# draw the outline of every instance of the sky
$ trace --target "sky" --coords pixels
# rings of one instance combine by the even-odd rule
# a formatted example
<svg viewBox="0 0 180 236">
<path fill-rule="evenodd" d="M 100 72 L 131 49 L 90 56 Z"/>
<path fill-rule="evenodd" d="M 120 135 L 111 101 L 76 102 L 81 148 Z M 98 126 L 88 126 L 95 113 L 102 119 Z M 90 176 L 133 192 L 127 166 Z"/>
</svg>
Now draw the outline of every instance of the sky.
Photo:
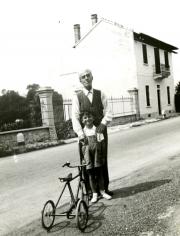
<svg viewBox="0 0 180 236">
<path fill-rule="evenodd" d="M 178 0 L 90 0 L 5 0 L 0 0 L 0 94 L 3 89 L 16 91 L 21 95 L 26 95 L 27 92 L 26 87 L 30 84 L 36 83 L 42 86 L 49 86 L 59 91 L 61 90 L 60 76 L 63 65 L 63 55 L 71 50 L 74 43 L 74 35 L 73 24 L 81 24 L 81 35 L 85 34 L 91 28 L 91 14 L 97 14 L 99 18 L 103 17 L 109 20 L 117 22 L 127 28 L 133 29 L 137 33 L 141 32 L 149 35 L 174 46 L 180 48 L 180 28 L 178 24 L 180 16 Z M 175 86 L 180 79 L 180 54 L 173 54 L 173 67 Z"/>
</svg>

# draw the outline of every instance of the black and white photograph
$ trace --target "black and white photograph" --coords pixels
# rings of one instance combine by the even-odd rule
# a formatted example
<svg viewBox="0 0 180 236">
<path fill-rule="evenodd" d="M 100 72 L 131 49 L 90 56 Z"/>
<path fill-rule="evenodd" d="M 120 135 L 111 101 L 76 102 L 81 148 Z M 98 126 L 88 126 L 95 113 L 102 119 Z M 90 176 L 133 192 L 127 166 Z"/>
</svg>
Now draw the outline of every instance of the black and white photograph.
<svg viewBox="0 0 180 236">
<path fill-rule="evenodd" d="M 180 236 L 180 57 L 179 53 L 180 41 L 180 29 L 178 25 L 180 18 L 178 0 L 103 0 L 8 0 L 0 2 L 0 236 L 83 236 Z"/>
</svg>

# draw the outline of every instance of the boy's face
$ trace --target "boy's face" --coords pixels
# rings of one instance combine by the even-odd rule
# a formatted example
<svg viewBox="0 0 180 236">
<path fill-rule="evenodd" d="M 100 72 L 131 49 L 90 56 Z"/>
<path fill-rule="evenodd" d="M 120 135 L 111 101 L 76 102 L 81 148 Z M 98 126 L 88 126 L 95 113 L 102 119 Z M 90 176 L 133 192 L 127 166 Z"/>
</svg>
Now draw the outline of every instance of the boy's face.
<svg viewBox="0 0 180 236">
<path fill-rule="evenodd" d="M 82 118 L 82 122 L 85 126 L 90 127 L 94 126 L 93 125 L 93 121 L 94 121 L 93 115 L 89 114 L 84 114 Z"/>
</svg>

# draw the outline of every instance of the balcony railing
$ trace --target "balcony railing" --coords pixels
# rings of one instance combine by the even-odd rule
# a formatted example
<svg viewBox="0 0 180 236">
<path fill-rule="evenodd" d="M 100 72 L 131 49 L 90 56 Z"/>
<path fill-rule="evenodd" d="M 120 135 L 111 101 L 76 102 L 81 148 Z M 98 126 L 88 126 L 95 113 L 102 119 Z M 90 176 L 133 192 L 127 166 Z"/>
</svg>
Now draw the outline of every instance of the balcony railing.
<svg viewBox="0 0 180 236">
<path fill-rule="evenodd" d="M 165 64 L 160 64 L 160 72 L 158 73 L 156 72 L 156 68 L 154 64 L 153 67 L 153 78 L 156 79 L 162 79 L 167 78 L 170 74 L 170 67 L 165 67 Z"/>
</svg>

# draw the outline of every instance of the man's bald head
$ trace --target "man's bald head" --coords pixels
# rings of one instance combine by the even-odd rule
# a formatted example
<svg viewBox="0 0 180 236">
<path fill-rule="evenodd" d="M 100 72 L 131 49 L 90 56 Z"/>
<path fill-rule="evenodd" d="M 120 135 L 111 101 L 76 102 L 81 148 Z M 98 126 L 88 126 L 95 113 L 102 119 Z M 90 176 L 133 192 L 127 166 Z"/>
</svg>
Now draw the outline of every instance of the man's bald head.
<svg viewBox="0 0 180 236">
<path fill-rule="evenodd" d="M 87 69 L 84 70 L 79 73 L 79 79 L 81 83 L 87 90 L 91 90 L 92 86 L 92 82 L 93 78 L 91 70 Z"/>
</svg>

